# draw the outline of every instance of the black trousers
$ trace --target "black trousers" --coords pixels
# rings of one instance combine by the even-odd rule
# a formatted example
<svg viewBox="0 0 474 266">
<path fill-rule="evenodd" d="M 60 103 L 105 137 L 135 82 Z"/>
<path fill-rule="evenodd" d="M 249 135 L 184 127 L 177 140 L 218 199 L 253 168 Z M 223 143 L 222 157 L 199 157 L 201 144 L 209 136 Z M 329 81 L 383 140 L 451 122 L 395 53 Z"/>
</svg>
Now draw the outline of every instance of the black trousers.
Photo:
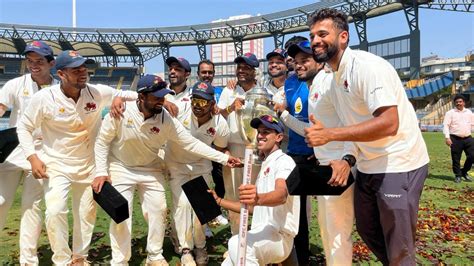
<svg viewBox="0 0 474 266">
<path fill-rule="evenodd" d="M 214 189 L 217 195 L 221 198 L 223 198 L 225 194 L 225 189 L 223 179 L 222 169 L 222 165 L 219 163 L 212 161 L 212 164 L 213 168 L 211 173 L 212 175 L 213 181 L 215 185 L 215 187 Z"/>
<path fill-rule="evenodd" d="M 294 239 L 294 243 L 299 265 L 309 265 L 309 258 L 310 254 L 309 245 L 309 230 L 308 223 L 307 214 L 306 210 L 307 196 L 300 195 L 300 209 L 299 230 L 297 234 Z M 310 160 L 307 159 L 313 154 L 303 155 L 287 154 L 292 157 L 296 164 L 296 167 L 307 164 L 315 165 L 316 161 L 315 156 Z"/>
<path fill-rule="evenodd" d="M 464 138 L 453 135 L 449 135 L 452 142 L 451 148 L 452 166 L 453 172 L 455 176 L 464 176 L 471 169 L 474 159 L 474 139 L 470 136 Z M 463 150 L 465 153 L 467 158 L 462 169 L 461 170 L 460 163 Z"/>
<path fill-rule="evenodd" d="M 417 169 L 408 172 L 392 173 L 369 174 L 363 173 L 358 171 L 355 183 L 354 198 L 354 206 L 357 230 L 363 240 L 369 248 L 384 265 L 416 265 L 415 239 L 418 214 L 419 202 L 425 180 L 428 174 L 428 164 Z"/>
</svg>

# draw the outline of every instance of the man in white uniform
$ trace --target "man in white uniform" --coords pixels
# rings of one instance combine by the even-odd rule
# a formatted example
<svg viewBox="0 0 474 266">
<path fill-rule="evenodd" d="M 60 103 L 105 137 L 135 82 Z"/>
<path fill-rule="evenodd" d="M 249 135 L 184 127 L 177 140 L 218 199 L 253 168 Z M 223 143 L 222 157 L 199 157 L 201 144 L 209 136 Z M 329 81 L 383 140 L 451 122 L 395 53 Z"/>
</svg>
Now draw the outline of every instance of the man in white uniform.
<svg viewBox="0 0 474 266">
<path fill-rule="evenodd" d="M 318 221 L 327 265 L 352 265 L 352 231 L 354 219 L 353 196 L 354 186 L 352 185 L 339 196 L 317 196 L 318 206 Z M 334 107 L 325 95 L 332 81 L 332 76 L 321 69 L 322 65 L 314 62 L 308 40 L 300 43 L 291 45 L 288 49 L 289 55 L 295 59 L 295 69 L 298 74 L 305 71 L 313 72 L 316 76 L 308 81 L 310 88 L 308 99 L 308 113 L 317 116 L 321 123 L 329 127 L 343 126 Z M 320 165 L 333 167 L 333 177 L 328 183 L 334 186 L 345 186 L 351 169 L 356 161 L 357 149 L 352 142 L 335 141 L 318 147 L 314 147 L 314 153 Z M 300 135 L 304 136 L 304 128 L 312 125 L 297 119 L 281 106 L 279 112 L 282 112 L 280 117 L 285 124 Z M 318 178 L 317 175 L 305 178 Z"/>
<path fill-rule="evenodd" d="M 243 185 L 239 186 L 239 201 L 232 201 L 218 197 L 214 191 L 210 191 L 220 206 L 239 213 L 241 204 L 248 204 L 250 212 L 253 213 L 251 228 L 247 233 L 246 262 L 247 266 L 265 265 L 271 263 L 279 263 L 285 260 L 292 251 L 294 238 L 298 232 L 300 204 L 299 196 L 289 196 L 286 185 L 286 179 L 296 165 L 290 156 L 283 153 L 279 146 L 283 139 L 284 125 L 271 115 L 265 115 L 251 120 L 251 126 L 257 129 L 258 150 L 263 153 L 265 158 L 255 184 Z M 229 255 L 221 265 L 238 265 L 238 235 L 234 235 L 229 241 L 228 246 Z"/>
<path fill-rule="evenodd" d="M 107 115 L 104 120 L 95 147 L 96 169 L 96 177 L 92 185 L 95 191 L 99 192 L 104 182 L 109 181 L 129 202 L 130 213 L 132 213 L 133 195 L 137 187 L 142 204 L 142 208 L 149 225 L 147 244 L 148 255 L 147 260 L 148 265 L 168 265 L 162 254 L 162 250 L 166 223 L 166 203 L 164 183 L 164 176 L 159 165 L 158 151 L 165 143 L 178 145 L 181 149 L 186 150 L 182 154 L 188 156 L 192 155 L 204 160 L 213 160 L 223 164 L 232 165 L 237 159 L 213 149 L 204 143 L 192 137 L 180 123 L 169 115 L 167 111 L 162 110 L 165 95 L 174 92 L 166 88 L 166 83 L 157 76 L 151 75 L 145 75 L 138 83 L 139 100 L 135 103 L 127 103 L 127 107 L 121 120 L 115 120 Z M 131 255 L 131 228 L 132 222 L 131 218 L 120 224 L 111 221 L 110 230 L 112 253 L 112 265 L 122 265 L 127 263 Z M 179 220 L 179 224 L 186 221 Z"/>
<path fill-rule="evenodd" d="M 309 17 L 311 44 L 315 61 L 324 62 L 332 69 L 333 80 L 326 94 L 337 112 L 343 126 L 326 127 L 313 116 L 311 120 L 313 126 L 305 130 L 307 142 L 312 146 L 320 146 L 333 141 L 353 141 L 360 152 L 357 167 L 357 175 L 354 193 L 355 213 L 357 229 L 361 237 L 384 265 L 416 265 L 415 239 L 419 201 L 428 170 L 429 159 L 426 146 L 418 126 L 416 115 L 396 71 L 390 63 L 379 57 L 363 51 L 353 51 L 348 46 L 349 36 L 347 18 L 344 14 L 332 9 L 321 9 Z"/>
<path fill-rule="evenodd" d="M 127 99 L 136 99 L 136 92 L 122 92 L 103 85 L 92 85 L 87 83 L 87 69 L 85 64 L 94 60 L 87 60 L 75 51 L 67 50 L 59 54 L 56 60 L 56 67 L 62 83 L 43 89 L 36 93 L 23 115 L 18 126 L 18 135 L 21 147 L 31 165 L 33 176 L 38 179 L 44 179 L 44 188 L 46 207 L 46 226 L 51 247 L 53 253 L 52 260 L 55 265 L 66 265 L 70 263 L 84 264 L 87 256 L 95 220 L 95 207 L 90 186 L 94 165 L 93 147 L 101 121 L 101 110 L 111 103 L 114 95 L 123 96 Z M 72 252 L 68 244 L 69 236 L 67 215 L 68 211 L 67 200 L 69 191 L 72 191 L 74 224 Z M 41 152 L 35 151 L 33 132 L 37 129 L 41 129 L 43 140 L 43 146 Z"/>
<path fill-rule="evenodd" d="M 165 161 L 170 172 L 170 185 L 173 198 L 173 217 L 174 221 L 180 221 L 175 224 L 179 242 L 179 248 L 183 254 L 181 264 L 192 264 L 192 257 L 188 250 L 195 248 L 194 253 L 197 264 L 207 264 L 208 258 L 206 248 L 206 239 L 201 225 L 197 217 L 193 213 L 191 206 L 181 187 L 184 183 L 202 175 L 209 185 L 211 181 L 212 164 L 210 160 L 191 154 L 176 143 L 170 142 L 167 145 L 165 155 Z M 192 96 L 191 100 L 192 110 L 192 114 L 186 119 L 190 120 L 190 133 L 196 138 L 210 146 L 213 144 L 216 149 L 224 152 L 228 142 L 229 130 L 226 120 L 220 114 L 214 115 L 212 114 L 215 107 L 214 92 L 214 88 L 210 83 L 204 82 L 197 82 L 192 88 Z"/>
<path fill-rule="evenodd" d="M 218 103 L 219 113 L 226 118 L 229 126 L 230 132 L 228 148 L 231 154 L 240 158 L 244 158 L 245 148 L 245 142 L 242 138 L 238 128 L 237 116 L 235 111 L 241 109 L 244 103 L 245 93 L 255 87 L 256 83 L 256 70 L 259 66 L 259 62 L 254 54 L 247 53 L 242 56 L 237 57 L 234 61 L 237 65 L 236 69 L 237 83 L 236 89 L 224 88 Z M 223 175 L 225 190 L 225 198 L 231 200 L 238 200 L 238 187 L 242 184 L 243 174 L 243 169 L 223 167 Z M 238 213 L 231 210 L 229 212 L 229 218 L 231 226 L 231 231 L 233 235 L 238 234 L 240 217 Z M 259 173 L 256 170 L 254 174 Z"/>
<path fill-rule="evenodd" d="M 286 50 L 280 48 L 276 48 L 265 56 L 268 61 L 268 74 L 270 77 L 264 86 L 273 96 L 273 101 L 280 103 L 285 101 L 285 94 L 284 87 L 287 76 L 288 69 L 286 63 L 286 59 L 288 55 Z"/>
<path fill-rule="evenodd" d="M 0 163 L 0 229 L 3 229 L 6 221 L 8 212 L 11 206 L 21 179 L 23 176 L 23 185 L 20 230 L 20 264 L 38 265 L 37 248 L 37 244 L 42 228 L 42 216 L 40 207 L 40 203 L 43 196 L 42 181 L 34 178 L 31 173 L 31 167 L 19 146 L 9 156 L 4 163 Z M 55 63 L 52 49 L 45 43 L 41 41 L 35 41 L 27 45 L 23 54 L 26 56 L 26 67 L 30 73 L 11 80 L 6 83 L 0 91 L 0 118 L 10 106 L 11 108 L 11 115 L 9 121 L 9 127 L 18 127 L 19 120 L 35 93 L 42 88 L 57 84 L 59 82 L 53 78 L 50 72 Z M 35 135 L 35 149 L 39 150 L 41 147 L 40 134 L 38 130 Z"/>
<path fill-rule="evenodd" d="M 190 121 L 186 120 L 191 112 L 191 105 L 190 101 L 191 97 L 191 88 L 186 85 L 187 80 L 191 73 L 191 68 L 189 63 L 186 59 L 179 57 L 170 57 L 165 61 L 169 68 L 169 74 L 168 78 L 170 82 L 170 89 L 176 93 L 174 94 L 168 94 L 165 99 L 176 105 L 178 109 L 177 119 L 187 128 L 189 128 Z"/>
</svg>

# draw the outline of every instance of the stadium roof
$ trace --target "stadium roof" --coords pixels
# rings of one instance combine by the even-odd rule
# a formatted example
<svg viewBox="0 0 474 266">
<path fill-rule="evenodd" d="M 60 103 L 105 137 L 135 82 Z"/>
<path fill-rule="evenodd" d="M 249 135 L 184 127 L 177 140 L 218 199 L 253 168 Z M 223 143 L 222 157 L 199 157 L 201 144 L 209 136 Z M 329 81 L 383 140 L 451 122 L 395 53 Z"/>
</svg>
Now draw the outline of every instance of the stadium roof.
<svg viewBox="0 0 474 266">
<path fill-rule="evenodd" d="M 93 57 L 105 57 L 107 61 L 122 57 L 129 57 L 134 60 L 147 60 L 160 53 L 153 53 L 154 49 L 165 47 L 199 45 L 204 46 L 208 44 L 230 42 L 240 42 L 245 40 L 276 36 L 305 31 L 307 30 L 307 16 L 316 10 L 327 7 L 339 9 L 349 15 L 349 20 L 365 19 L 400 10 L 406 6 L 413 4 L 413 0 L 324 0 L 316 3 L 279 12 L 237 20 L 183 26 L 148 28 L 124 28 L 120 29 L 108 28 L 81 28 L 42 26 L 10 24 L 0 24 L 0 54 L 18 55 L 23 51 L 27 43 L 33 40 L 44 40 L 53 48 L 55 55 L 62 50 L 72 49 L 80 51 L 84 56 Z M 423 7 L 469 12 L 473 1 L 446 0 L 414 0 Z"/>
</svg>

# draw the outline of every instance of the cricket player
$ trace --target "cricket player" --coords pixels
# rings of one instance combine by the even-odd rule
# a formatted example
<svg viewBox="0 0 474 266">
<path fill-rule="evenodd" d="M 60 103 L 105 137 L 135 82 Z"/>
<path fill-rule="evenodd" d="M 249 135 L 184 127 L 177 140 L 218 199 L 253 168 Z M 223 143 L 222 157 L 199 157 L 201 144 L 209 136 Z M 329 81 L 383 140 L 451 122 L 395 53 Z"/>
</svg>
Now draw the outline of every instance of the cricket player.
<svg viewBox="0 0 474 266">
<path fill-rule="evenodd" d="M 165 157 L 165 161 L 170 172 L 170 185 L 173 198 L 173 217 L 174 221 L 180 221 L 175 224 L 179 245 L 182 256 L 181 261 L 182 265 L 188 265 L 193 263 L 190 251 L 194 247 L 195 262 L 198 264 L 207 264 L 208 258 L 206 247 L 206 238 L 204 234 L 203 228 L 197 218 L 193 213 L 191 206 L 181 187 L 184 183 L 202 175 L 208 184 L 212 179 L 212 162 L 196 155 L 191 154 L 176 143 L 169 142 L 166 148 Z M 190 120 L 189 128 L 192 135 L 211 147 L 212 143 L 216 149 L 224 152 L 227 145 L 230 132 L 226 121 L 220 114 L 213 115 L 213 111 L 215 107 L 214 88 L 210 83 L 204 82 L 197 82 L 192 88 L 192 96 L 191 100 L 192 112 L 187 119 Z M 194 239 L 193 236 L 193 227 L 194 229 Z"/>
<path fill-rule="evenodd" d="M 113 96 L 120 96 L 130 100 L 137 98 L 135 92 L 118 91 L 103 85 L 93 85 L 87 83 L 88 78 L 86 64 L 94 61 L 83 57 L 77 51 L 67 50 L 59 54 L 56 59 L 56 69 L 62 83 L 41 90 L 32 98 L 22 117 L 18 126 L 18 135 L 21 147 L 31 165 L 33 177 L 44 180 L 44 188 L 46 208 L 46 226 L 51 247 L 53 253 L 52 260 L 55 265 L 84 264 L 87 256 L 95 221 L 95 207 L 90 186 L 93 177 L 94 161 L 93 150 L 96 137 L 101 121 L 101 110 L 112 102 Z M 68 195 L 71 190 L 73 201 L 72 207 L 74 223 L 72 252 L 69 246 L 69 229 L 67 217 L 68 209 L 67 203 Z M 34 147 L 34 130 L 41 129 L 43 140 L 42 152 L 37 152 Z"/>
<path fill-rule="evenodd" d="M 166 225 L 166 213 L 165 182 L 158 155 L 159 149 L 166 143 L 179 146 L 181 150 L 180 156 L 196 158 L 205 162 L 210 166 L 210 160 L 231 166 L 240 160 L 215 150 L 204 143 L 191 136 L 178 120 L 170 116 L 167 111 L 163 110 L 164 97 L 173 91 L 166 88 L 167 84 L 160 77 L 152 75 L 145 75 L 138 83 L 138 89 L 139 97 L 136 103 L 126 103 L 126 108 L 122 120 L 116 120 L 107 115 L 105 118 L 95 145 L 96 177 L 92 185 L 93 189 L 98 193 L 101 189 L 104 182 L 109 181 L 129 202 L 130 214 L 132 211 L 134 190 L 137 189 L 142 203 L 142 208 L 149 226 L 147 245 L 147 265 L 168 265 L 162 254 L 163 243 Z M 127 264 L 131 256 L 131 230 L 132 220 L 131 218 L 120 224 L 111 221 L 110 232 L 112 251 L 112 265 L 122 265 Z M 180 219 L 178 225 L 186 222 Z"/>
<path fill-rule="evenodd" d="M 42 216 L 40 207 L 40 203 L 43 196 L 42 180 L 38 180 L 33 177 L 31 173 L 31 167 L 19 146 L 9 156 L 4 163 L 0 163 L 0 230 L 4 227 L 9 209 L 10 209 L 14 199 L 16 191 L 23 176 L 23 187 L 21 209 L 20 236 L 20 264 L 38 265 L 37 248 L 37 244 L 42 228 Z M 55 63 L 52 49 L 44 41 L 34 41 L 27 45 L 24 52 L 26 59 L 26 66 L 29 73 L 17 78 L 11 80 L 6 83 L 0 91 L 0 118 L 10 106 L 11 114 L 9 121 L 9 127 L 17 127 L 20 119 L 35 93 L 44 88 L 59 83 L 51 76 L 51 69 Z M 41 148 L 41 135 L 39 130 L 35 132 L 33 148 L 37 151 Z"/>
<path fill-rule="evenodd" d="M 280 144 L 283 139 L 284 125 L 271 115 L 265 115 L 251 120 L 251 126 L 257 129 L 258 150 L 263 154 L 265 158 L 255 184 L 241 185 L 239 189 L 239 201 L 233 201 L 218 197 L 214 191 L 210 190 L 219 206 L 239 213 L 242 203 L 247 204 L 253 214 L 251 228 L 247 233 L 246 265 L 251 266 L 282 262 L 288 257 L 293 247 L 294 238 L 298 232 L 300 204 L 299 196 L 289 196 L 286 185 L 286 179 L 292 171 L 295 166 L 293 159 L 281 151 Z M 222 265 L 238 265 L 238 235 L 234 235 L 229 241 L 228 256 Z"/>
</svg>

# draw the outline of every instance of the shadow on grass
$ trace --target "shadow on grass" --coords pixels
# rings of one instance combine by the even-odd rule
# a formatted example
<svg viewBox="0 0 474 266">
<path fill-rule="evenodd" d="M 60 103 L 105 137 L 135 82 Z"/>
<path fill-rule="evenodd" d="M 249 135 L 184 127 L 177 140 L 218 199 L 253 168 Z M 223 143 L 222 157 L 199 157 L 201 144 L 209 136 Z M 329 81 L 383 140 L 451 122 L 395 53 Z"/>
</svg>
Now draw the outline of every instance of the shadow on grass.
<svg viewBox="0 0 474 266">
<path fill-rule="evenodd" d="M 435 179 L 447 181 L 452 183 L 455 184 L 454 180 L 454 176 L 450 175 L 445 175 L 429 174 L 428 178 L 431 179 Z"/>
</svg>

